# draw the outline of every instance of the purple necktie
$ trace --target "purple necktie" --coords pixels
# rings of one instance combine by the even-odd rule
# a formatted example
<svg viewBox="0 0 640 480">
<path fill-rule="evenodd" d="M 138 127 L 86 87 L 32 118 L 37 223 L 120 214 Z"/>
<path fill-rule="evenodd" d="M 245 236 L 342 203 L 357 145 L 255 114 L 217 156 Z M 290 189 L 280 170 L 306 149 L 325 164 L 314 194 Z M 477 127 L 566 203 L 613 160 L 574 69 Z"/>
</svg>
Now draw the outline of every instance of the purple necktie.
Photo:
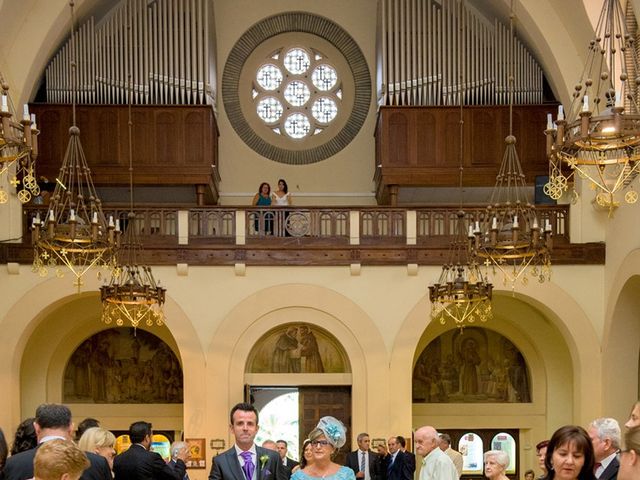
<svg viewBox="0 0 640 480">
<path fill-rule="evenodd" d="M 253 475 L 255 468 L 252 458 L 252 454 L 248 451 L 240 452 L 240 455 L 244 461 L 243 470 L 245 474 L 247 480 L 252 480 Z"/>
</svg>

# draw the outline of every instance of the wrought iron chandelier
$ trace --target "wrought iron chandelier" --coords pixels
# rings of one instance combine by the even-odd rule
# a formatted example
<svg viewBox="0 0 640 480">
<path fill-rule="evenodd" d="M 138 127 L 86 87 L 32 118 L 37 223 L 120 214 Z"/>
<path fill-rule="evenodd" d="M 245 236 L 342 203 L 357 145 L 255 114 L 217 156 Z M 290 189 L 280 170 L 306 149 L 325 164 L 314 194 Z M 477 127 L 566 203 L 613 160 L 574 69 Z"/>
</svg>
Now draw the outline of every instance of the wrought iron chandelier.
<svg viewBox="0 0 640 480">
<path fill-rule="evenodd" d="M 75 277 L 74 284 L 80 289 L 83 283 L 82 278 L 92 267 L 112 268 L 115 250 L 120 236 L 119 228 L 111 216 L 107 221 L 102 209 L 80 141 L 80 131 L 76 124 L 76 99 L 77 91 L 75 50 L 73 50 L 71 65 L 73 90 L 72 101 L 72 125 L 69 130 L 70 138 L 45 219 L 35 216 L 32 221 L 32 241 L 34 248 L 33 271 L 44 277 L 52 267 L 58 277 L 64 276 L 65 268 L 71 271 Z M 74 44 L 74 0 L 69 1 L 71 13 L 71 43 Z M 98 276 L 103 275 L 98 270 Z"/>
<path fill-rule="evenodd" d="M 473 241 L 473 248 L 479 261 L 484 263 L 494 279 L 499 270 L 502 274 L 503 284 L 514 289 L 518 281 L 524 285 L 528 283 L 527 273 L 543 282 L 550 279 L 551 274 L 552 224 L 549 218 L 543 218 L 530 201 L 526 189 L 525 179 L 516 148 L 516 138 L 513 134 L 513 94 L 514 84 L 513 63 L 514 17 L 512 0 L 510 21 L 509 64 L 509 134 L 505 139 L 506 148 L 491 198 L 484 215 L 480 216 L 469 229 L 469 236 Z"/>
<path fill-rule="evenodd" d="M 638 106 L 638 89 L 640 85 L 640 69 L 634 36 L 629 33 L 627 19 L 619 0 L 605 0 L 596 26 L 594 39 L 590 40 L 586 65 L 575 87 L 571 104 L 566 113 L 561 105 L 554 125 L 550 114 L 545 133 L 547 137 L 547 152 L 550 168 L 549 182 L 545 186 L 545 191 L 551 198 L 558 199 L 569 189 L 569 181 L 576 181 L 575 174 L 588 181 L 591 189 L 595 191 L 595 203 L 609 209 L 609 217 L 620 204 L 617 194 L 626 190 L 624 197 L 625 203 L 634 204 L 638 199 L 638 194 L 634 189 L 634 180 L 640 170 L 640 116 Z M 627 2 L 628 14 L 633 16 L 631 2 Z M 573 196 L 578 199 L 574 189 Z"/>
<path fill-rule="evenodd" d="M 36 123 L 35 114 L 29 114 L 28 105 L 24 105 L 22 121 L 18 122 L 14 120 L 13 105 L 9 96 L 9 87 L 0 73 L 0 86 L 2 90 L 0 108 L 1 127 L 0 134 L 0 204 L 8 202 L 9 196 L 3 187 L 8 183 L 17 189 L 17 196 L 21 203 L 27 203 L 32 197 L 40 194 L 40 189 L 37 183 L 35 169 L 35 164 L 38 153 L 38 146 L 37 137 L 39 133 Z"/>
<path fill-rule="evenodd" d="M 460 87 L 458 91 L 460 111 L 459 132 L 459 206 L 454 225 L 454 237 L 448 253 L 448 261 L 443 266 L 438 280 L 428 287 L 431 304 L 431 318 L 445 324 L 451 319 L 457 327 L 463 328 L 468 324 L 473 323 L 477 320 L 484 322 L 492 317 L 492 284 L 485 280 L 478 264 L 472 254 L 471 246 L 473 241 L 467 238 L 467 228 L 468 222 L 462 206 L 464 143 L 463 96 L 462 86 L 463 82 L 461 64 L 463 51 L 459 48 L 458 55 L 458 71 L 460 75 L 459 83 Z M 464 0 L 459 3 L 459 21 L 461 33 L 463 30 L 463 24 Z"/>
<path fill-rule="evenodd" d="M 106 325 L 114 322 L 121 327 L 126 320 L 136 329 L 141 322 L 148 326 L 163 325 L 164 321 L 163 307 L 165 300 L 166 289 L 160 286 L 154 277 L 150 267 L 140 263 L 143 255 L 142 246 L 138 234 L 138 225 L 134 211 L 133 188 L 133 132 L 132 109 L 132 79 L 129 73 L 128 104 L 128 136 L 130 203 L 130 210 L 122 244 L 117 256 L 117 264 L 113 271 L 109 283 L 101 287 L 101 298 L 103 307 L 102 320 Z"/>
</svg>

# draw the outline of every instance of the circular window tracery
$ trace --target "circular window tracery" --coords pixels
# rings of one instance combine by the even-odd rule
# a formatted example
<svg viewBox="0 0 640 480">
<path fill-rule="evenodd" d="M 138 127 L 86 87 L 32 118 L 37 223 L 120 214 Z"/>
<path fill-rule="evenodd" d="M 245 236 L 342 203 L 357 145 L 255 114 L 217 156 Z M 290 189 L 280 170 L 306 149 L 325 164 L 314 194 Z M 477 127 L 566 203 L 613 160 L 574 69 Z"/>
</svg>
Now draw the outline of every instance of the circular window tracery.
<svg viewBox="0 0 640 480">
<path fill-rule="evenodd" d="M 278 121 L 281 117 L 284 111 L 282 103 L 276 98 L 272 97 L 265 97 L 258 102 L 257 109 L 257 113 L 260 118 L 267 123 L 271 124 Z"/>
<path fill-rule="evenodd" d="M 307 12 L 288 12 L 269 17 L 255 24 L 242 35 L 232 49 L 226 61 L 222 79 L 221 91 L 225 111 L 235 131 L 248 146 L 262 156 L 286 164 L 305 164 L 317 162 L 332 156 L 347 146 L 359 132 L 371 107 L 371 77 L 362 51 L 346 31 L 330 20 Z M 304 82 L 309 91 L 309 98 L 305 100 L 304 87 L 294 93 L 292 99 L 302 105 L 294 105 L 284 98 L 284 91 L 292 81 Z M 276 99 L 284 109 L 280 115 Z"/>
<path fill-rule="evenodd" d="M 283 79 L 282 71 L 276 65 L 270 64 L 266 64 L 261 67 L 258 71 L 256 76 L 258 85 L 262 88 L 266 90 L 271 91 L 277 89 L 280 85 Z"/>
<path fill-rule="evenodd" d="M 258 67 L 256 75 L 256 82 L 251 89 L 252 97 L 256 103 L 256 112 L 259 118 L 271 128 L 273 132 L 280 135 L 284 133 L 293 139 L 299 140 L 311 135 L 317 135 L 337 117 L 341 104 L 339 76 L 335 68 L 328 63 L 325 55 L 297 46 L 289 49 L 284 47 L 275 53 L 270 52 L 265 64 Z M 283 113 L 286 108 L 287 116 L 283 119 Z M 283 84 L 284 90 L 279 89 Z M 285 55 L 280 54 L 286 50 Z"/>
<path fill-rule="evenodd" d="M 310 64 L 310 60 L 309 56 L 305 50 L 301 48 L 294 48 L 287 52 L 284 58 L 284 64 L 286 69 L 292 74 L 296 75 L 305 73 L 309 68 Z"/>
</svg>

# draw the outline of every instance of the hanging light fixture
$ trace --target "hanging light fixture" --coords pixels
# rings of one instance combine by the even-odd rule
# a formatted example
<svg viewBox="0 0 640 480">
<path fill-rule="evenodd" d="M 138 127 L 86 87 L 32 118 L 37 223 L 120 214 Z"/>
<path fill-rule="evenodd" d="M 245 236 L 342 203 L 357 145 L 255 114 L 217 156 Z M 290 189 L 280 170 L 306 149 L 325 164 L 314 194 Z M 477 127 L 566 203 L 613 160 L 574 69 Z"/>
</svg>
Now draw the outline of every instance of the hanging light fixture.
<svg viewBox="0 0 640 480">
<path fill-rule="evenodd" d="M 142 245 L 138 236 L 138 224 L 134 213 L 133 186 L 133 132 L 132 109 L 132 81 L 130 73 L 127 78 L 129 83 L 128 94 L 128 138 L 130 198 L 130 210 L 128 217 L 127 225 L 121 247 L 117 255 L 117 261 L 109 283 L 101 287 L 101 297 L 103 308 L 102 321 L 107 324 L 114 322 L 121 327 L 126 320 L 136 329 L 141 322 L 148 326 L 163 325 L 164 317 L 162 308 L 165 301 L 166 290 L 155 279 L 150 267 L 139 262 L 143 259 Z"/>
<path fill-rule="evenodd" d="M 35 163 L 38 153 L 38 146 L 37 137 L 39 133 L 36 123 L 35 114 L 29 114 L 28 105 L 24 105 L 22 121 L 18 122 L 14 120 L 13 106 L 9 96 L 9 87 L 0 73 L 1 100 L 0 109 L 1 126 L 0 133 L 0 204 L 8 202 L 9 194 L 3 188 L 8 182 L 17 189 L 17 196 L 21 203 L 27 203 L 32 197 L 40 194 L 40 189 L 36 181 L 35 168 Z"/>
<path fill-rule="evenodd" d="M 634 189 L 634 180 L 640 170 L 640 117 L 638 107 L 638 90 L 640 86 L 640 71 L 634 37 L 629 33 L 627 20 L 619 0 L 605 0 L 596 26 L 594 39 L 590 41 L 585 67 L 574 89 L 571 105 L 567 111 L 560 105 L 555 123 L 549 114 L 546 130 L 550 175 L 544 191 L 552 198 L 559 199 L 569 188 L 569 183 L 573 178 L 575 184 L 575 174 L 589 182 L 589 186 L 596 191 L 595 200 L 598 205 L 609 209 L 609 216 L 620 203 L 616 194 L 625 191 L 624 200 L 631 205 L 637 201 L 639 195 Z M 629 15 L 633 15 L 631 2 L 627 2 Z M 573 196 L 578 199 L 574 189 Z"/>
<path fill-rule="evenodd" d="M 464 139 L 463 96 L 462 49 L 458 50 L 459 87 L 458 91 L 460 111 L 459 132 L 459 210 L 456 214 L 454 229 L 454 237 L 448 253 L 448 261 L 443 266 L 438 280 L 428 287 L 431 304 L 431 318 L 445 324 L 451 320 L 456 325 L 461 328 L 478 320 L 485 322 L 492 317 L 491 299 L 492 295 L 492 285 L 484 279 L 483 275 L 476 261 L 472 256 L 470 247 L 472 243 L 467 237 L 467 221 L 462 206 Z M 461 34 L 463 30 L 463 24 L 464 0 L 460 0 L 459 5 L 459 13 L 458 17 Z"/>
<path fill-rule="evenodd" d="M 493 274 L 494 279 L 498 271 L 502 272 L 503 284 L 513 289 L 518 281 L 526 285 L 528 281 L 527 273 L 537 278 L 540 283 L 550 279 L 551 271 L 552 225 L 549 218 L 543 218 L 529 200 L 526 188 L 525 178 L 516 149 L 516 139 L 513 133 L 513 93 L 514 85 L 513 66 L 514 17 L 512 0 L 511 5 L 509 55 L 509 134 L 505 139 L 506 148 L 490 201 L 484 215 L 477 219 L 469 229 L 469 238 L 473 240 L 473 248 L 477 257 Z"/>
<path fill-rule="evenodd" d="M 67 269 L 75 276 L 74 284 L 80 289 L 83 283 L 81 278 L 93 267 L 111 268 L 120 232 L 112 217 L 107 221 L 93 183 L 80 140 L 80 131 L 76 124 L 76 99 L 77 91 L 74 28 L 74 0 L 69 1 L 71 13 L 71 44 L 73 45 L 71 66 L 72 76 L 72 125 L 69 130 L 70 137 L 45 219 L 40 218 L 39 214 L 32 219 L 32 241 L 34 248 L 33 271 L 42 276 L 46 276 L 50 268 L 54 269 L 57 276 L 62 277 Z"/>
</svg>

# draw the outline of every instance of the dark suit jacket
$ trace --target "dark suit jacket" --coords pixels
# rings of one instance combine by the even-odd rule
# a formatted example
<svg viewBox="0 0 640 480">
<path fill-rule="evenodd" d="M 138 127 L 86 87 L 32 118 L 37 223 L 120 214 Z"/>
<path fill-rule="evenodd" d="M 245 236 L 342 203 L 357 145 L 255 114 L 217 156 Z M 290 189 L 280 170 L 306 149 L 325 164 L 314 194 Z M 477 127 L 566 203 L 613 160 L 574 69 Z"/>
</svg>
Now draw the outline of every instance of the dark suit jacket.
<svg viewBox="0 0 640 480">
<path fill-rule="evenodd" d="M 175 467 L 171 468 L 162 458 L 158 453 L 153 452 L 146 450 L 142 445 L 134 444 L 127 450 L 114 458 L 114 476 L 115 480 L 183 480 L 184 475 L 186 470 L 186 466 L 182 460 L 177 460 Z"/>
<path fill-rule="evenodd" d="M 5 480 L 24 480 L 32 478 L 34 469 L 33 462 L 38 447 L 19 453 L 8 458 L 4 469 L 0 475 L 0 479 Z M 81 480 L 112 480 L 111 472 L 107 460 L 103 457 L 93 453 L 85 452 L 90 462 L 90 467 L 82 473 Z"/>
<path fill-rule="evenodd" d="M 383 480 L 384 477 L 380 479 L 380 462 L 379 455 L 373 451 L 369 450 L 369 475 L 372 480 Z M 356 475 L 360 470 L 359 450 L 355 450 L 347 454 L 345 465 L 353 470 Z"/>
<path fill-rule="evenodd" d="M 398 451 L 395 460 L 391 465 L 391 455 L 387 455 L 385 464 L 386 468 L 386 480 L 412 480 L 415 467 L 415 457 L 414 457 L 412 466 L 412 460 L 407 452 Z"/>
<path fill-rule="evenodd" d="M 284 457 L 286 458 L 281 460 L 282 467 L 286 474 L 287 478 L 290 478 L 292 471 L 292 469 L 298 465 L 300 463 L 288 457 Z"/>
<path fill-rule="evenodd" d="M 209 476 L 209 480 L 246 480 L 238 459 L 235 446 L 213 458 L 212 463 L 212 467 Z M 257 480 L 288 480 L 287 473 L 277 452 L 256 446 L 257 462 L 255 476 Z M 268 459 L 263 465 L 260 458 L 266 455 Z"/>
<path fill-rule="evenodd" d="M 405 454 L 405 458 L 408 460 L 412 474 L 415 472 L 416 468 L 416 458 L 414 453 L 412 452 L 404 451 L 406 452 L 402 452 Z"/>
<path fill-rule="evenodd" d="M 169 466 L 173 469 L 175 469 L 177 465 L 177 459 L 171 459 L 168 463 Z M 184 480 L 188 480 L 189 478 L 188 474 L 186 472 L 185 475 L 183 477 Z"/>
<path fill-rule="evenodd" d="M 598 479 L 599 480 L 616 480 L 619 468 L 619 461 L 617 457 L 613 459 L 602 473 Z"/>
</svg>

